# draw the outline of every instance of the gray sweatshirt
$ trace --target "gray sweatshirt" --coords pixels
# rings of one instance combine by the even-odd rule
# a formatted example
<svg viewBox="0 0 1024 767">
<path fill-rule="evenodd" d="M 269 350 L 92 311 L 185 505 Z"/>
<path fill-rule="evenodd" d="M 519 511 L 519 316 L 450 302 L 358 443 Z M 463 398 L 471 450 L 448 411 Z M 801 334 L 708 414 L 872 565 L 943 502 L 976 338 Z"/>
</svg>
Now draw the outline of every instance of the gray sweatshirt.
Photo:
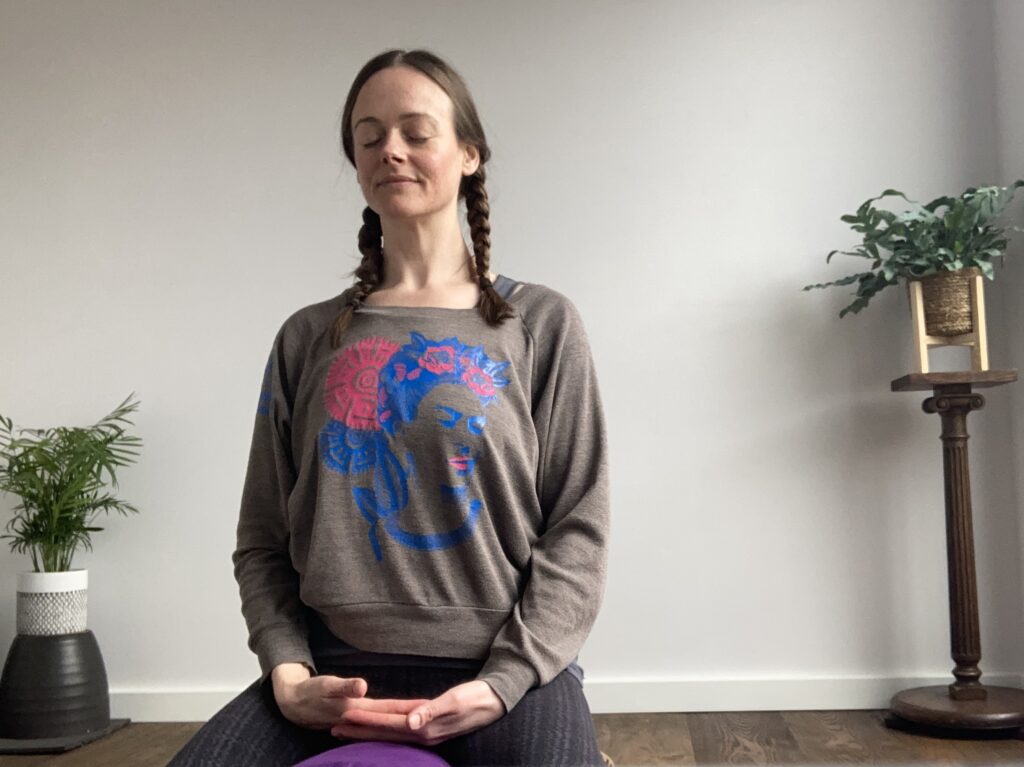
<svg viewBox="0 0 1024 767">
<path fill-rule="evenodd" d="M 600 608 L 606 579 L 609 514 L 607 435 L 594 363 L 581 316 L 568 297 L 546 286 L 497 278 L 494 286 L 507 296 L 517 315 L 491 328 L 475 309 L 363 306 L 356 312 L 339 349 L 330 349 L 330 328 L 353 290 L 294 312 L 277 331 L 265 369 L 242 496 L 233 561 L 251 650 L 257 654 L 264 680 L 280 662 L 303 662 L 316 672 L 313 648 L 332 644 L 321 656 L 349 651 L 367 657 L 466 659 L 511 711 L 529 688 L 549 683 L 562 669 L 572 669 Z"/>
</svg>

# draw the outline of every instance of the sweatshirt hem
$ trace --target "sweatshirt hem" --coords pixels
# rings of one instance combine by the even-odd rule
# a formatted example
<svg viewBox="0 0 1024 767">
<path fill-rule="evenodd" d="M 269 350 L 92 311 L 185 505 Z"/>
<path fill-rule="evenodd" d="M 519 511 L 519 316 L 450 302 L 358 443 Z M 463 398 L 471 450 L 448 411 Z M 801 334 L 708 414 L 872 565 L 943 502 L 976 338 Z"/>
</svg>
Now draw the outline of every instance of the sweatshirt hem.
<svg viewBox="0 0 1024 767">
<path fill-rule="evenodd" d="M 367 652 L 486 660 L 494 637 L 507 619 L 512 608 L 500 609 L 427 605 L 412 605 L 373 602 L 316 608 L 323 622 L 334 635 L 358 650 Z"/>
</svg>

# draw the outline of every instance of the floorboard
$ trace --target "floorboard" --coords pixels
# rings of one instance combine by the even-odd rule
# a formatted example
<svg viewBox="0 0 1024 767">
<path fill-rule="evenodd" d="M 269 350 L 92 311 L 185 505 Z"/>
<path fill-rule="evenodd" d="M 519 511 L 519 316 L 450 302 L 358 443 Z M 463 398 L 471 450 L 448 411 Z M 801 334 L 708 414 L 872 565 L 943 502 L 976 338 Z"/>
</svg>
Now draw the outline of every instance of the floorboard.
<svg viewBox="0 0 1024 767">
<path fill-rule="evenodd" d="M 643 767 L 650 765 L 717 767 L 724 765 L 789 765 L 793 767 L 817 767 L 821 765 L 986 765 L 1024 765 L 1024 737 L 1019 732 L 1008 738 L 969 738 L 914 734 L 885 726 L 886 712 L 882 710 L 848 711 L 744 712 L 631 714 L 600 714 L 593 717 L 601 749 L 615 760 L 616 767 Z M 163 767 L 202 723 L 133 723 L 99 741 L 60 755 L 0 756 L 0 767 Z"/>
</svg>

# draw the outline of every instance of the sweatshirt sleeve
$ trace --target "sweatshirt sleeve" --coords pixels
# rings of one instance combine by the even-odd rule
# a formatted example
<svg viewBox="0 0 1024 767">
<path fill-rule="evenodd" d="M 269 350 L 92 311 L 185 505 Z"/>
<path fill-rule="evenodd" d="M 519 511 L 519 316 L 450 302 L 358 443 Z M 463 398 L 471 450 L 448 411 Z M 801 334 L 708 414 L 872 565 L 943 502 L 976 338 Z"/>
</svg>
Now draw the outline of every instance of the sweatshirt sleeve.
<svg viewBox="0 0 1024 767">
<path fill-rule="evenodd" d="M 232 556 L 235 577 L 239 587 L 242 612 L 248 628 L 248 646 L 257 655 L 261 670 L 261 683 L 266 681 L 275 666 L 285 662 L 302 662 L 316 673 L 310 651 L 303 604 L 299 597 L 299 579 L 290 559 L 287 501 L 296 480 L 290 441 L 292 397 L 285 362 L 282 328 L 275 339 L 265 369 L 255 420 L 237 527 L 237 544 Z"/>
<path fill-rule="evenodd" d="M 535 345 L 532 398 L 533 418 L 539 445 L 537 491 L 546 525 L 533 546 L 529 573 L 521 597 L 491 644 L 489 654 L 477 677 L 489 683 L 509 712 L 530 688 L 547 684 L 578 654 L 594 623 L 603 597 L 607 567 L 607 547 L 610 523 L 606 427 L 593 358 L 581 317 L 569 299 L 551 290 L 555 299 L 547 302 L 527 325 Z"/>
</svg>

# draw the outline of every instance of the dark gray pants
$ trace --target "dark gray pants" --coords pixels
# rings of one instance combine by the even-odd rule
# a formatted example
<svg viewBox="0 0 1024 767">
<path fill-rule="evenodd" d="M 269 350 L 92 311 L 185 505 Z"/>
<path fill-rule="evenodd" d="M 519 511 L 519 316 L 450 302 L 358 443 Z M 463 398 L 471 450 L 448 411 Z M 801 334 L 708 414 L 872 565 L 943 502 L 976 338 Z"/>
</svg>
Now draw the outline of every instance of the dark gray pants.
<svg viewBox="0 0 1024 767">
<path fill-rule="evenodd" d="M 452 738 L 432 747 L 420 746 L 441 756 L 453 766 L 524 765 L 550 767 L 603 767 L 589 707 L 579 681 L 566 670 L 546 685 L 530 689 L 508 715 L 478 730 Z M 170 767 L 286 767 L 329 749 L 355 741 L 331 736 L 328 730 L 316 731 L 300 728 L 280 714 L 269 679 L 261 688 L 256 680 L 210 719 L 169 763 Z M 367 679 L 367 698 L 434 698 L 456 685 L 476 678 L 472 670 L 441 668 L 385 666 L 349 666 L 320 670 L 324 673 Z"/>
</svg>

